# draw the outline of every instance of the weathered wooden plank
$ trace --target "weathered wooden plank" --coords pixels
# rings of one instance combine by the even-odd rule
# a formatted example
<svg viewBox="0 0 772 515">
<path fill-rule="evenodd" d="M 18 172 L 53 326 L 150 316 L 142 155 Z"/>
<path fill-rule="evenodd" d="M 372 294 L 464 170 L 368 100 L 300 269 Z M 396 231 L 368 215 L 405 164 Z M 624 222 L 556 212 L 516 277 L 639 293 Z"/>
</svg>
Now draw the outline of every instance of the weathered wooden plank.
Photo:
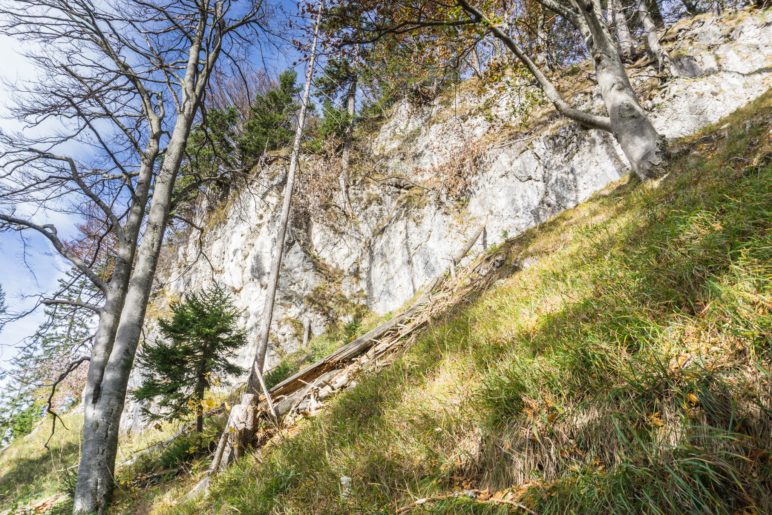
<svg viewBox="0 0 772 515">
<path fill-rule="evenodd" d="M 375 340 L 390 330 L 398 323 L 414 312 L 414 307 L 407 311 L 391 319 L 329 355 L 314 363 L 273 387 L 270 391 L 271 395 L 275 398 L 281 395 L 285 395 L 312 381 L 325 372 L 336 366 L 339 362 L 344 362 L 362 353 L 375 343 Z"/>
<path fill-rule="evenodd" d="M 409 325 L 410 318 L 429 297 L 432 291 L 442 279 L 442 275 L 431 281 L 425 289 L 423 294 L 410 308 L 337 350 L 331 354 L 312 364 L 276 385 L 270 391 L 270 395 L 274 398 L 289 394 L 311 382 L 326 372 L 360 355 L 379 342 L 376 340 L 393 329 L 403 329 Z M 452 266 L 455 267 L 468 253 L 483 233 L 485 226 L 480 226 L 466 243 L 452 258 Z M 408 332 L 412 332 L 416 327 L 411 327 Z"/>
</svg>

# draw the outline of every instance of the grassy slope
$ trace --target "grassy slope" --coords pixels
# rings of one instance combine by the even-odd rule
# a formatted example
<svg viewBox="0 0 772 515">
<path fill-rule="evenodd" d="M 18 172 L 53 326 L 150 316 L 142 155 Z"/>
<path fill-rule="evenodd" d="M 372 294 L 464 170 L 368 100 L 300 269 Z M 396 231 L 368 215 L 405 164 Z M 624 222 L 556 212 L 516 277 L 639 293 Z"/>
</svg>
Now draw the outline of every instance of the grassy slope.
<svg viewBox="0 0 772 515">
<path fill-rule="evenodd" d="M 393 511 L 419 497 L 442 495 L 460 488 L 488 488 L 493 492 L 505 491 L 538 512 L 735 511 L 748 507 L 770 512 L 769 384 L 771 182 L 769 124 L 772 114 L 772 93 L 682 145 L 689 151 L 674 159 L 669 176 L 654 186 L 620 181 L 586 203 L 496 249 L 510 264 L 531 263 L 515 274 L 504 273 L 495 286 L 435 323 L 393 367 L 361 380 L 359 386 L 337 397 L 325 414 L 308 421 L 278 446 L 250 455 L 216 480 L 209 500 L 173 506 L 195 482 L 194 475 L 140 479 L 186 460 L 185 471 L 202 471 L 208 460 L 185 455 L 196 444 L 188 438 L 130 468 L 120 467 L 115 512 L 140 513 L 150 511 L 280 513 Z M 63 472 L 77 460 L 78 416 L 65 417 L 71 430 L 58 433 L 51 454 L 42 449 L 48 427 L 18 441 L 0 455 L 0 509 L 22 506 L 64 490 Z M 494 512 L 504 507 L 472 500 L 453 499 L 423 504 L 422 509 L 444 512 Z M 174 431 L 171 426 L 121 443 L 125 457 Z M 288 371 L 334 343 L 331 338 L 316 341 L 307 354 L 287 357 Z M 340 476 L 352 477 L 352 495 L 341 501 Z"/>
<path fill-rule="evenodd" d="M 197 474 L 206 469 L 209 463 L 209 450 L 216 445 L 224 423 L 223 415 L 209 418 L 203 435 L 186 434 L 164 449 L 148 453 L 130 467 L 120 463 L 133 457 L 135 453 L 167 440 L 179 430 L 183 422 L 162 423 L 121 439 L 117 471 L 118 486 L 112 511 L 130 513 L 144 512 L 173 502 L 188 491 L 197 482 Z M 82 416 L 76 412 L 62 416 L 66 426 L 59 424 L 46 452 L 44 445 L 50 434 L 50 419 L 42 420 L 34 432 L 13 442 L 8 448 L 0 451 L 0 515 L 6 510 L 17 511 L 44 506 L 58 513 L 67 513 L 70 505 L 66 491 L 72 488 L 77 465 Z M 314 337 L 308 347 L 285 356 L 278 366 L 265 376 L 269 385 L 276 384 L 301 368 L 325 356 L 389 318 L 391 314 L 379 317 L 369 314 L 358 320 Z M 207 393 L 208 409 L 239 396 L 234 393 L 223 398 L 221 393 Z"/>
<path fill-rule="evenodd" d="M 121 465 L 136 453 L 168 439 L 180 429 L 182 422 L 165 423 L 122 438 L 120 443 L 117 473 L 118 484 L 113 511 L 131 513 L 150 511 L 153 507 L 171 503 L 187 492 L 197 482 L 197 474 L 206 469 L 209 463 L 208 448 L 215 446 L 225 421 L 221 415 L 208 419 L 204 434 L 199 436 L 188 434 L 176 439 L 173 444 L 161 450 L 150 452 L 131 466 Z M 50 419 L 42 420 L 34 432 L 13 442 L 8 448 L 0 452 L 0 514 L 6 510 L 17 511 L 44 506 L 58 513 L 69 512 L 68 490 L 72 488 L 77 464 L 82 416 L 76 412 L 62 416 L 67 427 L 57 424 L 57 431 L 49 444 L 50 451 L 46 451 L 44 445 L 50 434 Z M 368 315 L 363 319 L 314 337 L 307 348 L 286 356 L 265 379 L 274 385 L 304 366 L 334 351 L 344 343 L 359 336 L 387 318 Z M 234 397 L 221 398 L 221 394 L 207 394 L 208 408 Z"/>
<path fill-rule="evenodd" d="M 82 417 L 74 413 L 62 416 L 68 430 L 58 424 L 57 434 L 50 441 L 50 452 L 46 452 L 44 445 L 50 433 L 50 423 L 40 425 L 30 434 L 16 440 L 6 449 L 0 452 L 0 511 L 7 509 L 16 509 L 35 500 L 40 500 L 62 491 L 66 471 L 76 463 L 78 452 L 78 438 Z"/>
<path fill-rule="evenodd" d="M 509 489 L 514 497 L 538 513 L 705 512 L 770 511 L 770 301 L 772 205 L 769 124 L 772 114 L 772 95 L 768 93 L 758 101 L 683 144 L 684 151 L 673 160 L 669 175 L 657 184 L 638 185 L 623 179 L 589 201 L 497 249 L 512 263 L 531 263 L 438 322 L 395 364 L 336 398 L 324 415 L 307 421 L 279 445 L 246 457 L 217 479 L 209 499 L 173 508 L 179 512 L 303 513 L 392 511 L 420 497 L 440 495 L 461 488 Z M 438 512 L 494 512 L 503 506 L 458 498 L 425 503 L 420 509 Z M 342 500 L 340 477 L 352 477 L 352 493 Z"/>
<path fill-rule="evenodd" d="M 35 512 L 67 513 L 72 509 L 68 493 L 73 488 L 79 453 L 79 440 L 83 417 L 78 411 L 63 416 L 66 429 L 58 422 L 56 432 L 49 444 L 50 452 L 43 447 L 50 434 L 50 419 L 46 419 L 30 434 L 16 440 L 0 454 L 0 513 L 7 511 L 24 513 L 31 509 Z M 146 509 L 146 501 L 159 502 L 167 496 L 176 499 L 179 492 L 186 492 L 195 483 L 191 475 L 206 467 L 208 453 L 207 444 L 218 437 L 224 423 L 221 417 L 214 417 L 208 421 L 203 436 L 188 434 L 178 438 L 168 447 L 143 454 L 142 458 L 130 465 L 125 462 L 136 457 L 138 451 L 144 451 L 157 443 L 166 441 L 182 427 L 180 422 L 164 423 L 121 439 L 118 453 L 116 504 L 113 511 L 135 512 Z M 169 474 L 158 474 L 168 470 Z"/>
</svg>

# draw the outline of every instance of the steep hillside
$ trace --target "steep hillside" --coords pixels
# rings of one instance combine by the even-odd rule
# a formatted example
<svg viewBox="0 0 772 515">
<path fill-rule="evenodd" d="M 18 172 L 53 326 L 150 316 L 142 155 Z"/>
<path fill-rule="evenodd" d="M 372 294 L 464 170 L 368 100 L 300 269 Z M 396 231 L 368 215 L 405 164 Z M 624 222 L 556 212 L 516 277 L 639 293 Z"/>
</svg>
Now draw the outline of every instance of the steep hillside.
<svg viewBox="0 0 772 515">
<path fill-rule="evenodd" d="M 680 142 L 668 175 L 658 183 L 642 185 L 628 178 L 614 183 L 587 202 L 491 250 L 513 265 L 490 289 L 464 303 L 435 323 L 394 365 L 335 398 L 324 413 L 301 424 L 277 444 L 251 454 L 216 479 L 208 499 L 180 505 L 161 499 L 161 507 L 174 512 L 309 513 L 374 512 L 505 512 L 511 508 L 540 513 L 620 513 L 769 512 L 772 508 L 770 462 L 770 294 L 771 260 L 772 94 L 767 95 L 697 136 Z"/>
<path fill-rule="evenodd" d="M 181 501 L 209 464 L 208 443 L 223 423 L 214 416 L 203 439 L 184 435 L 137 455 L 180 428 L 149 429 L 122 442 L 115 513 L 309 513 L 372 512 L 376 511 L 503 512 L 520 504 L 537 513 L 682 512 L 769 512 L 772 487 L 770 464 L 770 312 L 772 172 L 772 92 L 695 136 L 677 142 L 669 174 L 658 183 L 642 185 L 628 178 L 615 182 L 583 204 L 490 249 L 488 257 L 503 263 L 490 289 L 471 296 L 432 324 L 395 364 L 376 375 L 358 377 L 359 385 L 333 398 L 321 414 L 288 429 L 276 443 L 246 456 L 214 481 L 208 499 Z M 69 432 L 60 428 L 49 454 L 42 449 L 48 427 L 42 427 L 0 454 L 0 500 L 5 508 L 28 506 L 67 508 L 66 493 L 77 454 L 78 413 L 66 416 Z"/>
<path fill-rule="evenodd" d="M 460 248 L 477 225 L 486 225 L 486 244 L 499 243 L 586 199 L 594 192 L 628 173 L 624 157 L 610 134 L 582 130 L 558 116 L 533 85 L 517 74 L 507 74 L 496 82 L 466 81 L 425 105 L 401 103 L 377 123 L 361 126 L 357 132 L 350 191 L 351 213 L 342 212 L 337 196 L 338 156 L 315 155 L 302 163 L 295 212 L 287 248 L 273 328 L 274 341 L 268 359 L 269 369 L 300 345 L 305 322 L 310 322 L 315 335 L 338 323 L 357 322 L 368 311 L 380 316 L 399 307 L 447 268 L 448 258 Z M 685 75 L 660 87 L 652 67 L 631 66 L 630 74 L 658 130 L 671 139 L 689 135 L 744 105 L 770 87 L 772 50 L 762 42 L 772 39 L 772 13 L 768 11 L 742 11 L 721 18 L 705 15 L 682 21 L 668 29 L 667 43 Z M 162 313 L 169 300 L 216 280 L 233 292 L 251 342 L 257 334 L 278 217 L 277 208 L 287 161 L 280 154 L 255 173 L 253 181 L 217 206 L 201 206 L 198 225 L 204 230 L 179 233 L 165 249 L 147 331 L 152 335 L 154 314 Z M 600 98 L 588 79 L 585 65 L 565 71 L 560 87 L 577 91 L 584 107 L 602 109 Z M 247 345 L 240 354 L 241 365 L 247 365 L 255 352 Z M 125 416 L 126 426 L 141 424 L 138 417 Z"/>
<path fill-rule="evenodd" d="M 51 420 L 45 419 L 31 433 L 13 441 L 11 445 L 0 451 L 0 514 L 33 513 L 67 514 L 72 510 L 71 498 L 79 455 L 83 416 L 80 410 L 63 415 L 57 424 L 55 434 L 51 437 Z M 198 458 L 206 451 L 205 441 L 214 437 L 223 424 L 214 416 L 202 437 L 179 436 L 181 431 L 186 434 L 185 425 L 177 422 L 157 424 L 143 432 L 123 437 L 119 445 L 116 478 L 119 488 L 119 498 L 132 507 L 127 512 L 142 511 L 141 505 L 129 495 L 136 490 L 152 492 L 151 487 L 161 482 L 166 490 L 169 486 L 169 481 L 182 472 L 175 469 L 181 464 L 186 464 L 185 472 L 190 471 L 191 460 Z M 167 473 L 170 468 L 174 473 Z"/>
<path fill-rule="evenodd" d="M 616 513 L 772 513 L 772 475 L 770 370 L 772 227 L 772 48 L 772 10 L 738 12 L 721 19 L 706 14 L 677 23 L 664 39 L 685 75 L 661 85 L 646 66 L 631 66 L 631 76 L 659 130 L 669 137 L 674 154 L 664 179 L 643 185 L 631 177 L 612 136 L 582 130 L 557 117 L 522 78 L 508 76 L 499 85 L 466 82 L 427 105 L 400 104 L 379 123 L 358 129 L 350 214 L 325 201 L 336 191 L 312 189 L 321 183 L 336 187 L 336 157 L 317 155 L 306 158 L 280 286 L 269 377 L 272 383 L 351 340 L 410 301 L 447 270 L 448 260 L 480 225 L 487 228 L 467 262 L 496 261 L 495 272 L 410 340 L 395 362 L 376 374 L 361 373 L 352 387 L 329 398 L 318 414 L 283 429 L 267 446 L 251 452 L 213 480 L 208 498 L 185 498 L 204 473 L 225 420 L 221 406 L 237 397 L 228 384 L 205 400 L 212 413 L 202 436 L 193 436 L 184 424 L 146 426 L 135 403 L 128 403 L 118 462 L 115 513 L 288 513 L 457 512 Z M 279 152 L 243 187 L 215 206 L 200 205 L 195 215 L 201 229 L 176 233 L 165 248 L 145 334 L 152 336 L 156 320 L 180 294 L 218 281 L 233 292 L 252 342 L 264 296 L 286 158 Z M 82 418 L 77 409 L 67 415 L 46 452 L 47 424 L 0 452 L 0 512 L 67 510 Z M 562 85 L 584 89 L 585 107 L 599 105 L 582 65 L 567 71 Z M 298 349 L 306 320 L 316 336 L 308 348 Z M 251 359 L 253 348 L 243 348 L 242 364 Z"/>
</svg>

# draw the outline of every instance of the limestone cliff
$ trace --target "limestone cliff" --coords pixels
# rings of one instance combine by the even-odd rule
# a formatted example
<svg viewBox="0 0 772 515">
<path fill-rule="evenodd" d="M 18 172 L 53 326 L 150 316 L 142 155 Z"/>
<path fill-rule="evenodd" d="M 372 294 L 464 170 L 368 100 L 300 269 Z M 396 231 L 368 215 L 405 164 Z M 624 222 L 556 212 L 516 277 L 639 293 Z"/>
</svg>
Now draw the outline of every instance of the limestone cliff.
<svg viewBox="0 0 772 515">
<path fill-rule="evenodd" d="M 326 205 L 297 217 L 289 234 L 273 327 L 273 350 L 269 351 L 268 368 L 277 360 L 277 349 L 290 352 L 300 344 L 302 321 L 310 318 L 315 335 L 359 304 L 380 315 L 396 309 L 416 294 L 426 283 L 447 269 L 448 259 L 480 224 L 486 227 L 485 237 L 471 253 L 513 236 L 588 198 L 592 193 L 628 172 L 624 156 L 610 134 L 585 130 L 557 116 L 526 79 L 509 74 L 493 85 L 470 81 L 422 106 L 398 104 L 376 129 L 359 131 L 350 191 L 352 215 L 345 215 L 339 207 Z M 658 130 L 669 139 L 688 135 L 730 113 L 767 90 L 772 82 L 772 46 L 772 12 L 741 12 L 728 21 L 704 15 L 672 26 L 663 38 L 682 75 L 661 86 L 651 67 L 631 67 L 630 74 Z M 165 262 L 157 279 L 157 293 L 152 303 L 160 309 L 170 299 L 216 280 L 233 291 L 251 342 L 255 342 L 272 253 L 286 161 L 280 159 L 256 173 L 248 187 L 241 188 L 219 207 L 200 206 L 198 217 L 204 233 L 192 230 L 171 240 L 165 250 Z M 564 88 L 575 88 L 585 108 L 601 108 L 599 94 L 587 85 L 587 69 L 578 65 L 561 79 Z M 335 181 L 336 159 L 305 158 L 298 181 Z M 242 365 L 249 364 L 255 350 L 245 346 L 239 358 Z M 124 417 L 129 425 L 137 422 L 137 417 Z"/>
</svg>

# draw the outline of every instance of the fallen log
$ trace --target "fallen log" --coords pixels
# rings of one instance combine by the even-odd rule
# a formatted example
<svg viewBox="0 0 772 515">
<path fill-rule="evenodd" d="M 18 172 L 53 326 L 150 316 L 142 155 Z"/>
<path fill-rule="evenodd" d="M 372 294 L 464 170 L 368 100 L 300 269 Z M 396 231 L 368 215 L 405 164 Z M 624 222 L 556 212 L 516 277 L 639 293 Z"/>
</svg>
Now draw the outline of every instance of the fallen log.
<svg viewBox="0 0 772 515">
<path fill-rule="evenodd" d="M 431 281 L 424 290 L 423 294 L 410 308 L 337 350 L 331 354 L 312 364 L 271 388 L 270 395 L 275 399 L 282 395 L 286 395 L 308 384 L 324 373 L 360 355 L 377 343 L 378 339 L 402 323 L 410 319 L 428 299 L 434 289 L 444 276 L 439 276 Z M 451 259 L 451 267 L 455 267 L 463 260 L 480 237 L 484 230 L 484 226 L 480 226 L 468 241 Z"/>
<path fill-rule="evenodd" d="M 325 398 L 346 387 L 353 386 L 352 377 L 362 367 L 355 362 L 359 358 L 372 362 L 427 323 L 434 311 L 430 301 L 435 290 L 450 271 L 459 265 L 486 229 L 482 225 L 473 234 L 462 248 L 450 258 L 451 264 L 447 272 L 431 281 L 411 307 L 322 359 L 312 364 L 276 385 L 262 395 L 244 394 L 240 404 L 233 406 L 207 474 L 186 497 L 198 496 L 205 493 L 211 477 L 228 466 L 230 462 L 239 457 L 243 449 L 253 441 L 259 415 L 257 405 L 272 399 L 271 410 L 278 421 L 294 412 L 313 412 Z"/>
<path fill-rule="evenodd" d="M 411 315 L 415 310 L 415 306 L 398 315 L 337 350 L 331 354 L 310 365 L 271 388 L 270 393 L 273 398 L 277 398 L 282 395 L 286 395 L 306 385 L 332 368 L 357 356 L 369 348 L 377 338 L 382 336 Z"/>
</svg>

